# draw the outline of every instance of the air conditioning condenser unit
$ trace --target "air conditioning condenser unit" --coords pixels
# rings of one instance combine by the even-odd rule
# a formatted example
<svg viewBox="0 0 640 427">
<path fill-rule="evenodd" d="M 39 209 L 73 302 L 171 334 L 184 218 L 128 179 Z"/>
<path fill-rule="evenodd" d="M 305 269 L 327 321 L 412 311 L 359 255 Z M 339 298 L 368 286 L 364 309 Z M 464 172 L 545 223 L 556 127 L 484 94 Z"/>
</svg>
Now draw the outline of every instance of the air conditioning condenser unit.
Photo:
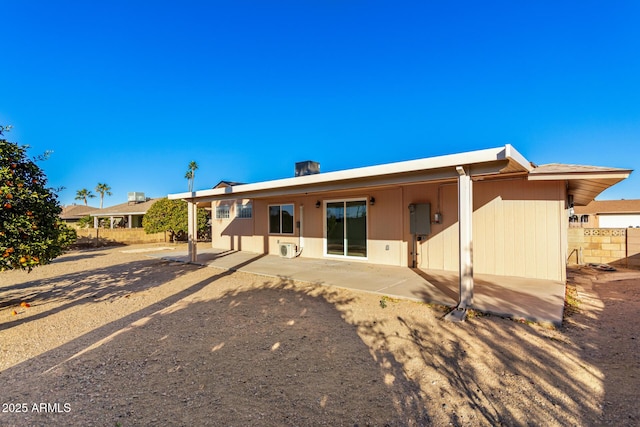
<svg viewBox="0 0 640 427">
<path fill-rule="evenodd" d="M 280 257 L 287 258 L 294 258 L 296 255 L 296 245 L 293 243 L 280 243 L 279 245 Z"/>
</svg>

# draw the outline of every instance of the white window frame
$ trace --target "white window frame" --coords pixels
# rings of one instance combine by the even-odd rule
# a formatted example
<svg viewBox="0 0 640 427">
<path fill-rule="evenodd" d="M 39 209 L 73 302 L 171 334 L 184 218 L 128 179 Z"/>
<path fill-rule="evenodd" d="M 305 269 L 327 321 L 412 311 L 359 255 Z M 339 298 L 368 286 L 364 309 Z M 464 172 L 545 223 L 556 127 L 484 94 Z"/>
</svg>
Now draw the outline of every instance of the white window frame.
<svg viewBox="0 0 640 427">
<path fill-rule="evenodd" d="M 370 222 L 369 213 L 370 211 L 368 201 L 368 197 L 357 197 L 359 198 L 336 199 L 327 200 L 323 201 L 323 214 L 322 212 L 323 220 L 323 256 L 329 258 L 333 258 L 366 261 L 369 259 L 369 239 L 370 227 L 369 220 Z M 366 226 L 367 228 L 366 245 L 367 257 L 362 257 L 344 255 L 328 254 L 327 251 L 327 203 L 344 203 L 352 201 L 364 201 L 366 209 Z M 347 243 L 345 241 L 345 248 Z M 346 233 L 345 238 L 346 240 Z"/>
<path fill-rule="evenodd" d="M 231 217 L 230 211 L 231 209 L 230 205 L 226 204 L 220 204 L 215 207 L 215 219 L 230 219 Z M 220 209 L 222 208 L 226 208 L 226 216 L 220 216 Z"/>
<path fill-rule="evenodd" d="M 251 201 L 245 204 L 241 202 L 237 202 L 235 206 L 235 218 L 242 219 L 251 219 L 253 216 L 253 210 L 252 203 Z M 248 216 L 241 214 L 246 211 L 248 211 Z"/>
<path fill-rule="evenodd" d="M 290 203 L 269 204 L 267 209 L 268 233 L 270 235 L 284 235 L 291 236 L 295 235 L 296 224 L 295 217 L 295 203 L 289 202 Z M 282 206 L 292 206 L 292 218 L 293 224 L 291 233 L 282 232 L 283 227 L 282 218 Z M 280 208 L 280 215 L 279 232 L 272 232 L 271 227 L 271 219 L 270 214 L 271 208 L 276 206 Z"/>
</svg>

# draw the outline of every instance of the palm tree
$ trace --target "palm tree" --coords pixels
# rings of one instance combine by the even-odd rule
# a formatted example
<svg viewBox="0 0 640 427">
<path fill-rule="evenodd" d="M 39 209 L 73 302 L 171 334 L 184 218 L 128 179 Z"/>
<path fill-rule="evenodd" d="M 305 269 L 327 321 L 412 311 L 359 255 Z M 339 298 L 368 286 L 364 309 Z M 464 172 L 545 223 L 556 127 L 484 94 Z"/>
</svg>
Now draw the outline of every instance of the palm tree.
<svg viewBox="0 0 640 427">
<path fill-rule="evenodd" d="M 111 188 L 108 184 L 104 183 L 98 183 L 95 189 L 96 192 L 100 194 L 100 209 L 104 208 L 103 207 L 103 201 L 105 194 L 110 197 L 112 194 L 110 190 L 111 190 Z"/>
<path fill-rule="evenodd" d="M 86 207 L 88 204 L 88 198 L 93 198 L 97 197 L 85 188 L 82 189 L 77 191 L 76 195 L 75 200 L 83 200 Z"/>
<path fill-rule="evenodd" d="M 189 192 L 193 192 L 193 186 L 195 175 L 195 170 L 199 169 L 198 168 L 198 164 L 194 161 L 191 161 L 188 166 L 188 170 L 185 175 L 185 177 L 188 181 L 188 184 Z"/>
</svg>

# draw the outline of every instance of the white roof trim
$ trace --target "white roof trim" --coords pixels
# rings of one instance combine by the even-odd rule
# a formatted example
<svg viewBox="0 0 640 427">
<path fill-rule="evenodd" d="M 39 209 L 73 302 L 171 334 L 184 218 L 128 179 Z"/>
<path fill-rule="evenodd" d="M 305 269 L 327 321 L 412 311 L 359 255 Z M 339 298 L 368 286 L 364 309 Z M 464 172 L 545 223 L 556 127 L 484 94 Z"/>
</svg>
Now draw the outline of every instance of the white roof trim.
<svg viewBox="0 0 640 427">
<path fill-rule="evenodd" d="M 532 168 L 529 162 L 517 151 L 510 144 L 501 147 L 413 160 L 392 163 L 310 175 L 266 181 L 255 183 L 238 185 L 231 187 L 210 189 L 193 192 L 178 193 L 168 195 L 169 199 L 217 198 L 222 196 L 230 198 L 244 194 L 312 185 L 318 185 L 348 181 L 356 179 L 364 179 L 434 170 L 459 166 L 479 164 L 507 160 L 515 162 L 523 172 L 529 172 Z"/>
</svg>

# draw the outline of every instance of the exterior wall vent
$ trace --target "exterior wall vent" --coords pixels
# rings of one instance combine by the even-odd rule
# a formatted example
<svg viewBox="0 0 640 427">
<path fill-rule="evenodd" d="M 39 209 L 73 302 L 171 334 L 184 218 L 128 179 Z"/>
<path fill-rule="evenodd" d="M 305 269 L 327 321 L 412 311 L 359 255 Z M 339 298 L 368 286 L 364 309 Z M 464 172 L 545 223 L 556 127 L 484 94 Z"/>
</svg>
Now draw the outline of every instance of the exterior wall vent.
<svg viewBox="0 0 640 427">
<path fill-rule="evenodd" d="M 301 162 L 297 162 L 295 165 L 295 177 L 302 176 L 316 174 L 320 173 L 320 163 L 313 161 L 305 161 Z"/>
</svg>

